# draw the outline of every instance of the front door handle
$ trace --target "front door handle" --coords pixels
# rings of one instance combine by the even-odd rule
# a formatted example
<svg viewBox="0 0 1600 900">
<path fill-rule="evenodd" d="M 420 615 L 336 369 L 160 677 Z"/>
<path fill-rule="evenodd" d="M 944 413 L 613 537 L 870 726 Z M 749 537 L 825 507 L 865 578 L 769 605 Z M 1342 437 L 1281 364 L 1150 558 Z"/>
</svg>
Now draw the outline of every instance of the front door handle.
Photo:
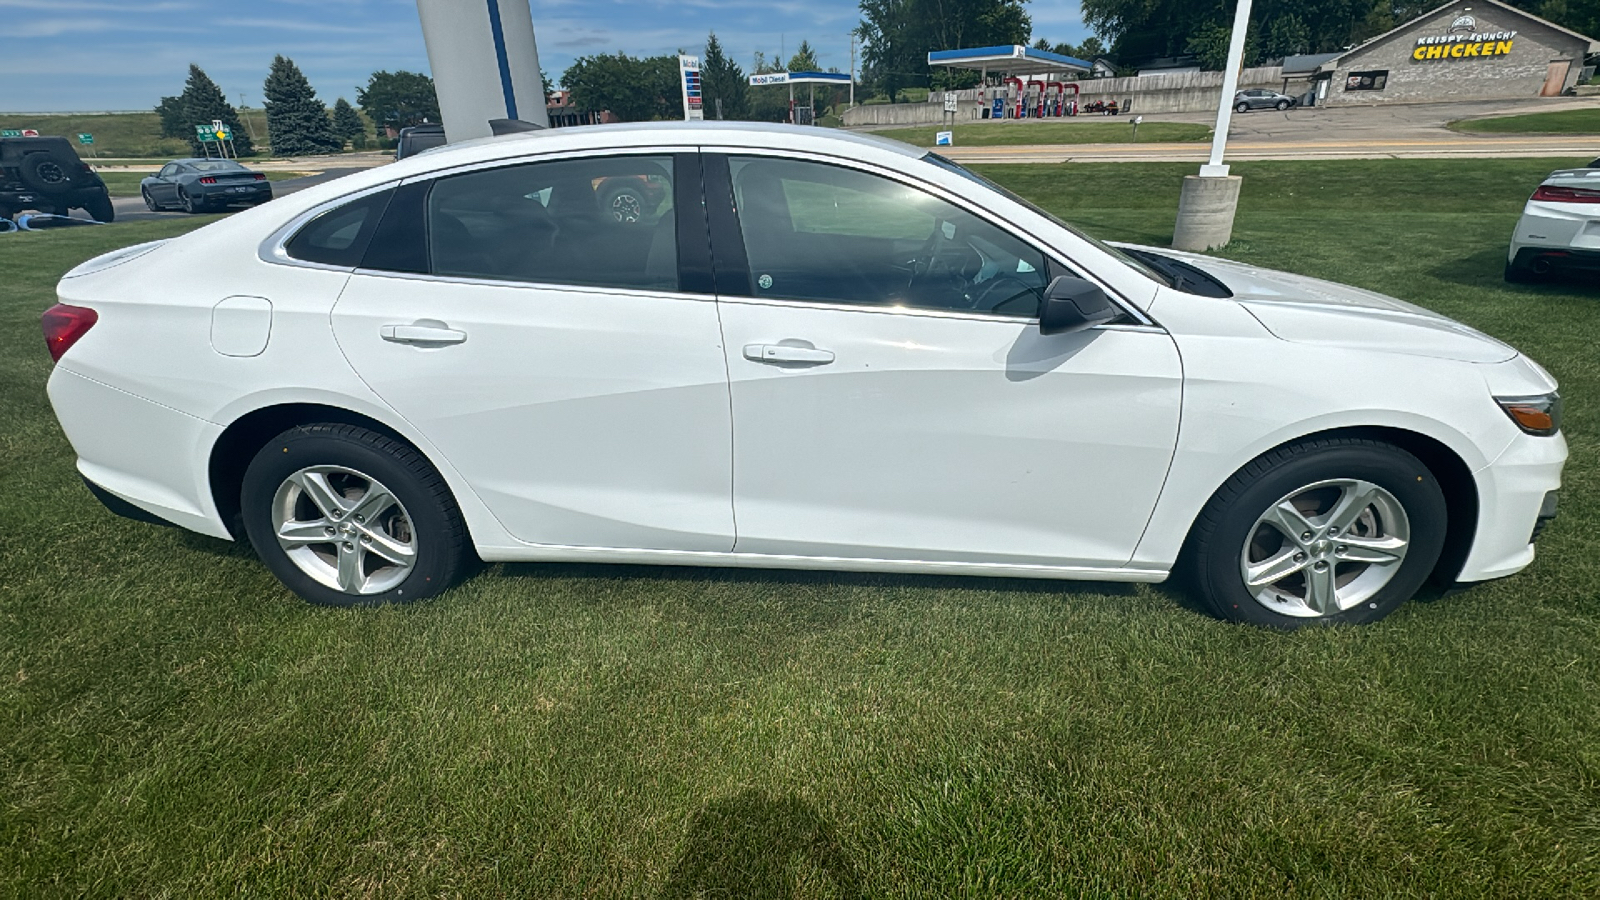
<svg viewBox="0 0 1600 900">
<path fill-rule="evenodd" d="M 809 347 L 780 344 L 747 344 L 743 349 L 743 355 L 748 360 L 771 363 L 800 363 L 817 365 L 830 363 L 835 360 L 835 354 L 831 351 Z"/>
<path fill-rule="evenodd" d="M 468 338 L 465 332 L 438 325 L 418 323 L 409 325 L 388 324 L 381 327 L 380 334 L 383 340 L 403 344 L 428 344 L 437 345 L 462 343 Z"/>
</svg>

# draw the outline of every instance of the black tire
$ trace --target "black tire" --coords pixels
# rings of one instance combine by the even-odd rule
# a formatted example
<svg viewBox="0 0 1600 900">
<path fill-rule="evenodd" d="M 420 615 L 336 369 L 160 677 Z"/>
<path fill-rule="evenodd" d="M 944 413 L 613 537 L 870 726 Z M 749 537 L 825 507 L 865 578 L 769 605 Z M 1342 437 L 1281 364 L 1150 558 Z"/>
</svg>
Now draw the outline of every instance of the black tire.
<svg viewBox="0 0 1600 900">
<path fill-rule="evenodd" d="M 1235 105 L 1235 110 L 1240 113 L 1245 113 L 1249 111 L 1251 106 L 1246 102 L 1240 102 Z"/>
<path fill-rule="evenodd" d="M 1279 111 L 1287 111 L 1292 105 L 1290 101 L 1286 100 L 1279 100 L 1276 105 L 1276 109 Z"/>
<path fill-rule="evenodd" d="M 108 194 L 102 193 L 94 196 L 86 201 L 83 208 L 92 218 L 104 223 L 112 223 L 115 218 L 115 208 Z"/>
<path fill-rule="evenodd" d="M 1385 617 L 1422 587 L 1436 566 L 1444 547 L 1448 512 L 1443 493 L 1433 473 L 1414 456 L 1392 445 L 1366 439 L 1333 438 L 1308 441 L 1273 450 L 1248 464 L 1220 488 L 1197 519 L 1185 552 L 1185 574 L 1200 599 L 1216 616 L 1230 621 L 1288 630 L 1311 625 L 1372 623 Z M 1404 558 L 1386 584 L 1365 600 L 1341 612 L 1308 618 L 1285 614 L 1265 606 L 1250 593 L 1241 572 L 1241 557 L 1254 534 L 1257 520 L 1277 502 L 1302 487 L 1340 478 L 1359 479 L 1378 485 L 1398 501 L 1409 523 L 1410 537 Z"/>
<path fill-rule="evenodd" d="M 1519 285 L 1528 285 L 1537 284 L 1542 280 L 1540 276 L 1530 270 L 1508 262 L 1505 266 L 1503 276 L 1507 283 Z"/>
<path fill-rule="evenodd" d="M 385 435 L 357 426 L 342 424 L 316 424 L 289 429 L 264 446 L 247 467 L 241 490 L 242 517 L 249 540 L 264 563 L 289 589 L 310 603 L 331 606 L 361 606 L 411 602 L 439 594 L 463 578 L 476 558 L 461 513 L 446 483 L 429 462 L 414 449 Z M 359 472 L 384 485 L 398 501 L 415 544 L 414 561 L 402 580 L 379 593 L 348 593 L 314 579 L 280 546 L 273 524 L 273 504 L 281 486 L 294 474 L 313 466 L 339 467 Z M 327 545 L 336 554 L 339 548 L 331 540 Z"/>
<path fill-rule="evenodd" d="M 604 210 L 615 222 L 626 224 L 638 224 L 653 210 L 643 191 L 637 188 L 625 185 L 608 190 L 602 200 Z"/>
<path fill-rule="evenodd" d="M 141 186 L 141 198 L 150 211 L 161 211 L 163 208 L 155 200 L 147 188 Z"/>
<path fill-rule="evenodd" d="M 189 214 L 197 214 L 205 211 L 206 208 L 204 203 L 196 200 L 191 194 L 179 187 L 178 196 L 182 209 Z"/>
<path fill-rule="evenodd" d="M 60 194 L 76 188 L 89 186 L 94 182 L 82 172 L 82 162 L 69 152 L 57 150 L 37 150 L 24 155 L 18 167 L 18 176 L 25 186 L 37 192 L 45 194 Z"/>
</svg>

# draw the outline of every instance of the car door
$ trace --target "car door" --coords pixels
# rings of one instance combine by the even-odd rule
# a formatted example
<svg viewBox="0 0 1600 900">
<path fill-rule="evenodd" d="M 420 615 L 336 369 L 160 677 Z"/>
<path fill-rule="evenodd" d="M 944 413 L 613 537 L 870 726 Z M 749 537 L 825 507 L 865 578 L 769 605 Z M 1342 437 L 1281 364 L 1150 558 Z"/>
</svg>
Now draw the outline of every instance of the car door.
<svg viewBox="0 0 1600 900">
<path fill-rule="evenodd" d="M 638 156 L 586 156 L 506 165 L 409 182 L 397 190 L 363 262 L 333 308 L 333 326 L 341 348 L 364 381 L 443 453 L 516 539 L 533 544 L 678 551 L 729 551 L 733 544 L 729 398 L 714 296 L 680 280 L 679 254 L 708 254 L 696 156 L 658 151 Z M 627 220 L 602 208 L 597 185 L 651 175 L 674 187 Z M 678 211 L 703 223 L 679 232 Z M 709 280 L 709 261 L 698 267 Z"/>
<path fill-rule="evenodd" d="M 176 185 L 175 178 L 182 170 L 181 166 L 169 163 L 160 170 L 157 176 L 158 180 L 151 188 L 152 196 L 160 203 L 171 203 L 176 201 Z"/>
<path fill-rule="evenodd" d="M 1036 324 L 1040 298 L 1052 275 L 1074 271 L 948 195 L 877 172 L 831 160 L 753 155 L 707 156 L 707 184 L 721 317 L 733 403 L 734 498 L 740 553 L 1027 565 L 1117 566 L 1130 560 L 1160 491 L 1176 442 L 1182 370 L 1174 343 L 1164 331 L 1136 320 L 1075 334 L 1044 336 Z"/>
</svg>

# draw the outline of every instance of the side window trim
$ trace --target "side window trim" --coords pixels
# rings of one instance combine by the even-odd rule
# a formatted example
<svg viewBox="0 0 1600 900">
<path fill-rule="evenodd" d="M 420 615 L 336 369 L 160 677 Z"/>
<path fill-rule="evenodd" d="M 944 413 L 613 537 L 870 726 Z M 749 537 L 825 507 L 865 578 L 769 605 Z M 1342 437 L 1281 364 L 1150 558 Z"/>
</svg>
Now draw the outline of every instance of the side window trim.
<svg viewBox="0 0 1600 900">
<path fill-rule="evenodd" d="M 753 297 L 749 263 L 737 211 L 728 153 L 701 153 L 705 180 L 705 204 L 707 208 L 716 291 L 719 296 L 738 297 Z"/>
<path fill-rule="evenodd" d="M 673 153 L 673 170 L 674 213 L 677 229 L 677 258 L 680 294 L 715 295 L 717 289 L 710 239 L 702 155 L 697 152 Z"/>
</svg>

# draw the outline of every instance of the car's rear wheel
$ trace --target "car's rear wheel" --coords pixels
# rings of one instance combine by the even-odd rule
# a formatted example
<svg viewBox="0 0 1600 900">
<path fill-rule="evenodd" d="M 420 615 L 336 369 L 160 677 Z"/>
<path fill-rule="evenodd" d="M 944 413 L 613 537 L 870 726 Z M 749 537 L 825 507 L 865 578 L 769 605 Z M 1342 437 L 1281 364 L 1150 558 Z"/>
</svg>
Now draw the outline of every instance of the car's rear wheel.
<svg viewBox="0 0 1600 900">
<path fill-rule="evenodd" d="M 196 200 L 190 193 L 180 188 L 179 191 L 179 197 L 180 203 L 184 211 L 191 214 L 202 213 L 205 209 L 205 204 L 201 201 Z"/>
<path fill-rule="evenodd" d="M 147 188 L 141 186 L 141 198 L 150 211 L 161 211 L 162 207 L 158 204 Z"/>
<path fill-rule="evenodd" d="M 247 536 L 263 561 L 284 584 L 307 601 L 321 605 L 348 606 L 409 602 L 438 594 L 463 577 L 474 557 L 461 514 L 446 484 L 430 463 L 412 448 L 384 435 L 352 425 L 318 424 L 288 430 L 262 448 L 249 465 L 242 484 L 241 507 Z"/>
<path fill-rule="evenodd" d="M 1368 440 L 1346 438 L 1311 441 L 1275 450 L 1247 465 L 1218 491 L 1197 521 L 1189 549 L 1191 576 L 1201 598 L 1220 618 L 1283 629 L 1330 623 L 1362 624 L 1379 620 L 1410 598 L 1430 575 L 1443 550 L 1448 514 L 1443 492 L 1431 471 L 1413 455 L 1396 447 Z"/>
</svg>

